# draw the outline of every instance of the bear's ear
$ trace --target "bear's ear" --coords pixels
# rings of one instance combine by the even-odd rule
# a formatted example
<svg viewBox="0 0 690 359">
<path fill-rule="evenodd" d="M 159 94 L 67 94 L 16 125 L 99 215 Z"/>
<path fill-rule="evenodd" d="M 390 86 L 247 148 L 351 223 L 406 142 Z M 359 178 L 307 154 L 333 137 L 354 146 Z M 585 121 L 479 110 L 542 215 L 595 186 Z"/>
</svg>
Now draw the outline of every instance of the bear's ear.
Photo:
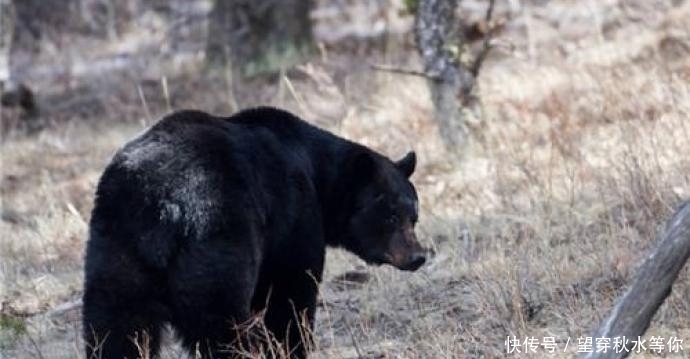
<svg viewBox="0 0 690 359">
<path fill-rule="evenodd" d="M 416 165 L 416 155 L 414 151 L 409 151 L 403 158 L 396 162 L 396 166 L 408 179 L 412 175 L 415 169 Z"/>
</svg>

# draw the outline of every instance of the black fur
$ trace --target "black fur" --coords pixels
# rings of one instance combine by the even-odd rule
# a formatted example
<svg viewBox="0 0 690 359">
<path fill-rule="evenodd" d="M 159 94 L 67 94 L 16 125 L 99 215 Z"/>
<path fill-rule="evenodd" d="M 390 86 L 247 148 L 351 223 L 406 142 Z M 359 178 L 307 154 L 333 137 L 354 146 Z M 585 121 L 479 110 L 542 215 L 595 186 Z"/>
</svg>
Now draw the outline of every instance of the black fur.
<svg viewBox="0 0 690 359">
<path fill-rule="evenodd" d="M 265 310 L 264 322 L 273 335 L 288 346 L 296 359 L 305 357 L 309 340 L 301 337 L 295 314 L 306 315 L 309 328 L 313 325 L 318 286 L 321 279 L 326 245 L 344 247 L 373 264 L 389 263 L 413 271 L 425 261 L 412 229 L 417 217 L 416 192 L 407 178 L 414 170 L 416 159 L 412 152 L 397 164 L 369 149 L 314 127 L 283 110 L 261 108 L 246 110 L 226 119 L 195 111 L 181 111 L 168 116 L 122 148 L 107 167 L 99 183 L 91 221 L 85 268 L 84 319 L 87 358 L 122 359 L 140 356 L 133 339 L 149 346 L 151 357 L 157 356 L 161 326 L 169 322 L 190 352 L 200 352 L 205 359 L 228 356 L 225 345 L 237 338 L 236 326 Z"/>
</svg>

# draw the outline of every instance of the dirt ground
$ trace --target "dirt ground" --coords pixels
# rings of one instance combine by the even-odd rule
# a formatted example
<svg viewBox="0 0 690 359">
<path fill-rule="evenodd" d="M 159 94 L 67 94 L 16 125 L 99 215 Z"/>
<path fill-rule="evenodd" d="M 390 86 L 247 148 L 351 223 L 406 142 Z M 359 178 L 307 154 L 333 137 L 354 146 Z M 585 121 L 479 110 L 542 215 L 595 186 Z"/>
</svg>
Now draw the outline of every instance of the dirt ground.
<svg viewBox="0 0 690 359">
<path fill-rule="evenodd" d="M 358 258 L 339 250 L 329 251 L 318 313 L 314 358 L 574 358 L 579 338 L 589 335 L 624 290 L 675 208 L 690 197 L 690 6 L 689 1 L 608 0 L 604 1 L 498 1 L 496 16 L 507 21 L 478 81 L 483 113 L 471 122 L 471 141 L 456 155 L 450 155 L 439 138 L 424 78 L 373 70 L 371 64 L 386 64 L 404 68 L 422 68 L 409 32 L 412 19 L 389 5 L 384 15 L 368 2 L 344 1 L 346 11 L 333 12 L 326 1 L 318 1 L 316 36 L 325 45 L 312 61 L 282 74 L 252 81 L 239 93 L 231 90 L 232 75 L 203 73 L 203 46 L 198 42 L 203 23 L 192 22 L 171 48 L 170 23 L 146 11 L 112 38 L 48 37 L 29 65 L 21 68 L 23 78 L 36 92 L 42 111 L 35 131 L 13 110 L 2 109 L 0 259 L 0 348 L 3 358 L 81 358 L 80 303 L 84 246 L 95 185 L 103 168 L 117 149 L 169 110 L 196 108 L 219 114 L 231 114 L 237 101 L 244 105 L 269 104 L 288 108 L 309 121 L 396 158 L 415 148 L 420 159 L 413 180 L 419 193 L 421 210 L 418 237 L 436 253 L 418 273 L 403 273 L 387 267 L 367 267 Z M 686 266 L 644 337 L 680 338 L 686 350 L 634 353 L 632 358 L 690 358 L 690 272 Z M 508 353 L 505 339 L 554 337 L 559 352 Z M 460 6 L 469 19 L 481 17 L 485 2 L 466 0 Z M 183 357 L 172 334 L 168 338 L 164 358 Z M 346 24 L 339 33 L 331 30 L 331 23 Z M 202 4 L 192 11 L 208 11 Z"/>
</svg>

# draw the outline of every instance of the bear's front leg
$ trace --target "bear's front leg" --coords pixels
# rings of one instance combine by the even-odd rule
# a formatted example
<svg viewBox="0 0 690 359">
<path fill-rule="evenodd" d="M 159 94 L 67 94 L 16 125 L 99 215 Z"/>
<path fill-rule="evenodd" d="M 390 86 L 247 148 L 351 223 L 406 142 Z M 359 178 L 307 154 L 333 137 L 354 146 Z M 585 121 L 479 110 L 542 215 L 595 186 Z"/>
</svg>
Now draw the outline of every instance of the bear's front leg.
<svg viewBox="0 0 690 359">
<path fill-rule="evenodd" d="M 307 175 L 299 176 L 291 178 L 302 193 L 296 196 L 300 201 L 285 210 L 285 214 L 278 217 L 284 219 L 295 215 L 290 233 L 267 239 L 272 244 L 264 259 L 259 281 L 252 303 L 254 309 L 265 309 L 264 323 L 270 333 L 281 345 L 289 358 L 304 359 L 313 346 L 313 331 L 318 292 L 318 287 L 321 281 L 324 264 L 326 247 L 323 235 L 320 207 L 315 189 Z"/>
<path fill-rule="evenodd" d="M 310 270 L 288 270 L 276 273 L 270 289 L 264 321 L 266 326 L 275 338 L 284 345 L 284 350 L 289 354 L 289 358 L 304 359 L 313 345 L 312 335 L 318 292 L 318 286 L 321 275 L 321 267 Z"/>
</svg>

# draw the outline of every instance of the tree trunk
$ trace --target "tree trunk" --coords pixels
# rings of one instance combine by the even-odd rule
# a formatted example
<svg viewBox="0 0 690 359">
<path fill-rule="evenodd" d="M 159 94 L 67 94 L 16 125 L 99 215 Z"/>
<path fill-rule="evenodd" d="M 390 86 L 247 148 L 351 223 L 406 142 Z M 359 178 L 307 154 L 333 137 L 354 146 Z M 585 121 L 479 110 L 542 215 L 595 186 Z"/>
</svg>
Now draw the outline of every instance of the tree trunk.
<svg viewBox="0 0 690 359">
<path fill-rule="evenodd" d="M 458 0 L 420 0 L 416 9 L 415 26 L 415 38 L 419 52 L 422 56 L 435 110 L 435 118 L 439 126 L 441 137 L 449 149 L 455 149 L 466 142 L 467 132 L 465 124 L 465 109 L 472 111 L 476 109 L 477 99 L 474 93 L 475 77 L 470 66 L 460 63 L 459 59 L 464 47 L 464 43 L 456 13 Z"/>
<path fill-rule="evenodd" d="M 595 338 L 609 338 L 612 344 L 614 338 L 624 336 L 631 341 L 637 340 L 638 336 L 642 336 L 649 326 L 652 319 L 657 310 L 671 292 L 672 285 L 679 273 L 690 256 L 690 201 L 679 208 L 668 224 L 665 232 L 653 253 L 647 259 L 640 269 L 635 279 L 629 289 L 618 302 L 593 336 Z M 609 350 L 605 353 L 601 352 L 586 353 L 581 359 L 625 358 L 629 353 L 625 349 L 618 353 L 613 350 Z M 631 350 L 632 343 L 626 349 Z"/>
<path fill-rule="evenodd" d="M 33 119 L 38 113 L 38 108 L 35 101 L 33 93 L 27 86 L 19 82 L 13 77 L 10 60 L 14 44 L 14 40 L 17 17 L 17 11 L 12 0 L 0 0 L 0 113 L 4 112 L 2 107 L 17 107 L 21 109 L 21 114 L 23 119 Z M 30 122 L 32 129 L 37 129 L 37 122 Z M 0 131 L 6 130 L 6 128 L 2 128 Z"/>
<path fill-rule="evenodd" d="M 302 61 L 313 49 L 313 38 L 309 11 L 311 7 L 311 0 L 216 0 L 210 15 L 206 54 L 207 62 L 211 67 L 225 66 L 229 64 L 243 76 L 247 77 L 262 73 L 274 72 Z"/>
<path fill-rule="evenodd" d="M 6 83 L 10 78 L 10 58 L 12 39 L 14 32 L 14 27 L 16 16 L 14 7 L 11 0 L 0 0 L 0 83 Z"/>
</svg>

